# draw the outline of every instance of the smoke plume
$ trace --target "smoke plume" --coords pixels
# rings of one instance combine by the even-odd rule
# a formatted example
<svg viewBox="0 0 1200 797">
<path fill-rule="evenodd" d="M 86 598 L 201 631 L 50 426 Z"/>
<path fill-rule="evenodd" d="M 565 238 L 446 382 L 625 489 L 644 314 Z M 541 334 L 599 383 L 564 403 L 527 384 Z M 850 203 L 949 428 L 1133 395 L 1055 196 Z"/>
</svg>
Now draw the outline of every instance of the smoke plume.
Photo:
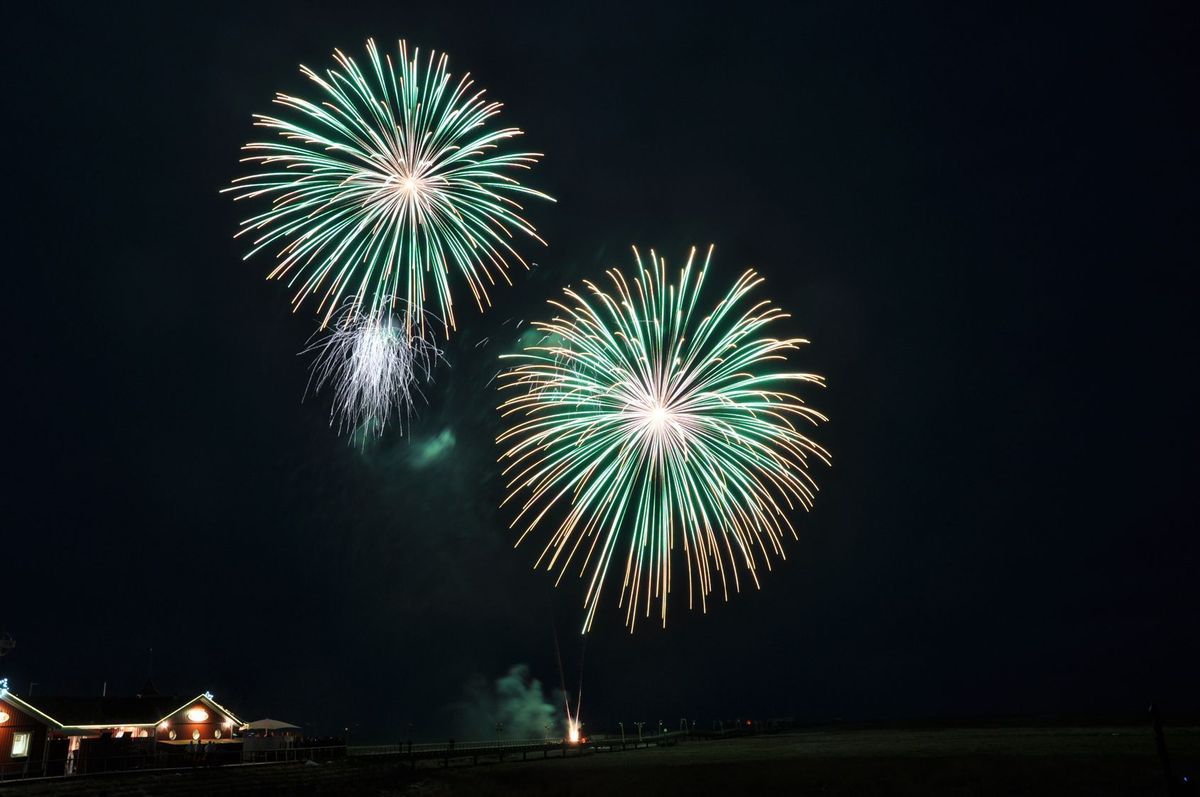
<svg viewBox="0 0 1200 797">
<path fill-rule="evenodd" d="M 466 740 L 495 739 L 498 731 L 503 739 L 512 740 L 561 736 L 565 727 L 562 694 L 558 689 L 548 696 L 539 680 L 532 677 L 528 665 L 516 663 L 503 675 L 490 684 L 481 676 L 472 677 L 464 687 L 464 699 L 454 706 L 459 738 Z"/>
</svg>

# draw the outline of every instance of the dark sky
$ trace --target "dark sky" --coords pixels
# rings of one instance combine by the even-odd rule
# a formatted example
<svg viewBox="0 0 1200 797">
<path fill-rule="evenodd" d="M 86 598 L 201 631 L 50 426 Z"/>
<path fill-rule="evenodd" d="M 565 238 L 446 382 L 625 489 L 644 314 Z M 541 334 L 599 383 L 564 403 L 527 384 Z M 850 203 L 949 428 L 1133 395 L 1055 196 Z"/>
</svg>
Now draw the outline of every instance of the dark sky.
<svg viewBox="0 0 1200 797">
<path fill-rule="evenodd" d="M 629 245 L 654 246 L 677 264 L 691 244 L 717 243 L 717 274 L 757 267 L 810 346 L 799 361 L 830 381 L 813 402 L 833 419 L 819 438 L 834 454 L 816 507 L 763 587 L 695 615 L 676 602 L 668 631 L 647 622 L 630 638 L 615 603 L 605 604 L 586 646 L 584 716 L 594 727 L 629 720 L 793 715 L 807 720 L 1142 710 L 1151 698 L 1174 710 L 1199 710 L 1197 451 L 1196 7 L 1084 4 L 1072 9 L 829 3 L 780 8 L 739 3 L 722 8 L 503 4 L 294 2 L 220 7 L 150 4 L 8 13 L 4 78 L 8 372 L 4 391 L 3 600 L 0 623 L 20 644 L 1 664 L 17 692 L 133 692 L 146 676 L 150 646 L 159 687 L 182 693 L 210 689 L 243 714 L 278 716 L 325 730 L 356 722 L 362 738 L 452 733 L 448 710 L 473 675 L 495 678 L 517 662 L 556 685 L 555 627 L 571 680 L 580 665 L 581 590 L 530 570 L 539 546 L 512 550 L 492 441 L 499 427 L 490 380 L 514 317 L 531 319 L 562 286 L 630 262 Z M 298 64 L 325 67 L 334 46 L 359 55 L 368 36 L 448 51 L 454 73 L 470 70 L 545 158 L 527 181 L 559 199 L 529 214 L 551 245 L 483 317 L 464 304 L 458 336 L 411 433 L 360 452 L 328 428 L 325 398 L 303 402 L 311 312 L 290 315 L 286 286 L 264 281 L 270 259 L 246 261 L 232 235 L 244 210 L 217 192 L 240 172 L 238 150 L 277 90 L 303 91 Z"/>
</svg>

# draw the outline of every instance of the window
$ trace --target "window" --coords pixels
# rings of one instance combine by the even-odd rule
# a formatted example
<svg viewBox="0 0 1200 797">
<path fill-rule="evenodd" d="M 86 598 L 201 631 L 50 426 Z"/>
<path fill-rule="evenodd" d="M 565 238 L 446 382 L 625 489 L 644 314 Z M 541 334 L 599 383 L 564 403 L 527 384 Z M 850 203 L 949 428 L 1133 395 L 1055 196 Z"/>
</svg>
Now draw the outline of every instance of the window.
<svg viewBox="0 0 1200 797">
<path fill-rule="evenodd" d="M 31 732 L 16 732 L 13 736 L 13 742 L 11 754 L 11 758 L 17 758 L 28 757 L 31 738 Z"/>
</svg>

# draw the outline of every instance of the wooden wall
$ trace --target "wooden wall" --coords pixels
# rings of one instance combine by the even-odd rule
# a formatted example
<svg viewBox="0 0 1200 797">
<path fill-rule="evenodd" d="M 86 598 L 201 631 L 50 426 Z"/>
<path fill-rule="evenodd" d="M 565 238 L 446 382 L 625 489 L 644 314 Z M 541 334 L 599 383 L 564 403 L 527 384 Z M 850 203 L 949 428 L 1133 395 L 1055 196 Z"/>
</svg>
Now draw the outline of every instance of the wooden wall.
<svg viewBox="0 0 1200 797">
<path fill-rule="evenodd" d="M 9 715 L 9 719 L 0 724 L 0 777 L 9 778 L 21 775 L 34 775 L 41 774 L 42 761 L 46 736 L 46 727 L 35 718 L 25 713 L 8 701 L 0 697 L 0 709 Z M 32 733 L 28 757 L 11 759 L 14 733 L 27 731 Z"/>
</svg>

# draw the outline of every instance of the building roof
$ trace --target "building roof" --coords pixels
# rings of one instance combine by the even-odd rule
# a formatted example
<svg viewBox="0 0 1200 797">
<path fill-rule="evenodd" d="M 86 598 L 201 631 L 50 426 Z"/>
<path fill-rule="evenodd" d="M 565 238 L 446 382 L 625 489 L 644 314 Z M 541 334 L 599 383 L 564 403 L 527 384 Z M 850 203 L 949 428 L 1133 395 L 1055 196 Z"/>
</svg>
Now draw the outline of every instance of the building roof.
<svg viewBox="0 0 1200 797">
<path fill-rule="evenodd" d="M 147 695 L 132 697 L 35 697 L 32 702 L 22 700 L 10 691 L 0 689 L 0 698 L 12 701 L 17 706 L 41 716 L 62 728 L 81 727 L 107 727 L 153 725 L 196 703 L 202 703 L 225 715 L 234 723 L 240 725 L 242 721 L 226 708 L 215 702 L 209 693 L 203 693 L 190 700 L 182 701 L 177 696 Z"/>
<path fill-rule="evenodd" d="M 64 726 L 101 725 L 108 726 L 150 724 L 156 723 L 179 707 L 183 699 L 174 696 L 157 695 L 141 697 L 33 697 L 28 702 Z"/>
</svg>

